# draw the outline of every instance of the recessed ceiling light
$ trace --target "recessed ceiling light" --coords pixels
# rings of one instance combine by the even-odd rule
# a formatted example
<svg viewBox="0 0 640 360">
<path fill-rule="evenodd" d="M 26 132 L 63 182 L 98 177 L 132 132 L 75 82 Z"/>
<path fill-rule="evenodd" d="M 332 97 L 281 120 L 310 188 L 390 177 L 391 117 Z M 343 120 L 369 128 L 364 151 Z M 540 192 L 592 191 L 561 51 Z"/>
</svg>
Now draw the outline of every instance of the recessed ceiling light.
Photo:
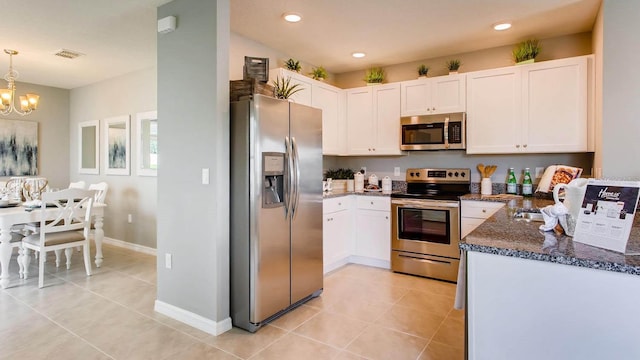
<svg viewBox="0 0 640 360">
<path fill-rule="evenodd" d="M 499 23 L 495 25 L 494 26 L 494 30 L 501 31 L 509 29 L 512 26 L 511 23 L 505 22 L 503 23 Z"/>
<path fill-rule="evenodd" d="M 292 22 L 293 23 L 301 21 L 302 18 L 301 15 L 300 15 L 296 13 L 285 13 L 281 16 L 288 22 Z"/>
<path fill-rule="evenodd" d="M 356 52 L 352 53 L 352 55 L 354 58 L 361 58 L 365 57 L 366 54 L 362 52 Z"/>
</svg>

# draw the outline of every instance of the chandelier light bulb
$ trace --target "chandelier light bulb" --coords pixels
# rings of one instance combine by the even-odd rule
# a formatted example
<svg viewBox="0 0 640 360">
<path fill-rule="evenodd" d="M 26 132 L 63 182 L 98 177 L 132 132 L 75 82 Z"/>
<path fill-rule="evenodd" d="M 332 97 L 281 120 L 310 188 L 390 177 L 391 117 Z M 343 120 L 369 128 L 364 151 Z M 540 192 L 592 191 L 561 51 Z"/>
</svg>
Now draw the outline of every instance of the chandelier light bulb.
<svg viewBox="0 0 640 360">
<path fill-rule="evenodd" d="M 9 65 L 9 70 L 4 77 L 7 82 L 7 87 L 4 89 L 0 89 L 0 114 L 4 115 L 8 115 L 14 112 L 23 116 L 31 113 L 32 111 L 37 109 L 39 100 L 39 96 L 35 94 L 28 94 L 19 96 L 18 98 L 20 105 L 20 110 L 18 110 L 14 104 L 16 87 L 15 82 L 18 76 L 18 72 L 13 69 L 12 60 L 13 56 L 18 54 L 17 50 L 4 49 L 4 52 L 10 56 Z"/>
</svg>

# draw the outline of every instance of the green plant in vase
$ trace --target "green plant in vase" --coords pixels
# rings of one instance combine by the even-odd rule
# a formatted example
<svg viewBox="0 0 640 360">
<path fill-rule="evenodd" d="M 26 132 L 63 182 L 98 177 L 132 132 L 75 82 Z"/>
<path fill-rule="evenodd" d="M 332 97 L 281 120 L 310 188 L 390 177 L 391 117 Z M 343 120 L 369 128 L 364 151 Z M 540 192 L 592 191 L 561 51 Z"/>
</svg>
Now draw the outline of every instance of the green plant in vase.
<svg viewBox="0 0 640 360">
<path fill-rule="evenodd" d="M 422 64 L 418 66 L 417 70 L 420 77 L 426 77 L 429 69 L 430 68 L 425 65 L 426 64 Z"/>
<path fill-rule="evenodd" d="M 290 84 L 291 77 L 283 78 L 278 77 L 273 81 L 274 91 L 274 97 L 281 99 L 288 99 L 294 94 L 304 89 L 298 84 Z"/>
<path fill-rule="evenodd" d="M 534 39 L 529 39 L 531 40 L 526 40 L 516 45 L 516 46 L 512 51 L 513 58 L 516 63 L 532 63 L 541 50 L 538 40 Z"/>
<path fill-rule="evenodd" d="M 327 170 L 324 174 L 325 179 L 331 178 L 335 180 L 336 179 L 353 179 L 354 175 L 354 174 L 353 170 L 346 168 L 340 168 L 338 169 L 331 169 Z"/>
<path fill-rule="evenodd" d="M 379 84 L 383 83 L 384 79 L 384 73 L 383 69 L 378 67 L 373 67 L 375 68 L 371 68 L 366 71 L 365 79 L 364 80 L 369 84 Z"/>
<path fill-rule="evenodd" d="M 297 72 L 298 74 L 301 70 L 301 66 L 299 62 L 291 58 L 285 62 L 285 66 L 288 70 Z"/>
<path fill-rule="evenodd" d="M 457 73 L 457 72 L 461 65 L 461 61 L 458 59 L 452 59 L 448 61 L 447 60 L 446 66 L 450 73 Z"/>
<path fill-rule="evenodd" d="M 325 80 L 327 77 L 327 71 L 321 66 L 312 69 L 314 70 L 309 74 L 311 75 L 313 79 L 318 80 Z"/>
</svg>

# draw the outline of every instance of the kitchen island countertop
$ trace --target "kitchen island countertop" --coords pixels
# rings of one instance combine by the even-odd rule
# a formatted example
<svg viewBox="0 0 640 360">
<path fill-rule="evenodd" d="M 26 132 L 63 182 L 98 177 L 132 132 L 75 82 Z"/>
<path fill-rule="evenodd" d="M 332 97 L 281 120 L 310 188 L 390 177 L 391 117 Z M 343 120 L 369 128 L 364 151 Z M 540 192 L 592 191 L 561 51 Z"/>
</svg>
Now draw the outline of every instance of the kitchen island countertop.
<svg viewBox="0 0 640 360">
<path fill-rule="evenodd" d="M 490 201 L 506 202 L 506 206 L 499 210 L 460 242 L 460 249 L 466 251 L 472 251 L 569 265 L 625 273 L 635 275 L 640 275 L 640 216 L 636 214 L 627 247 L 627 255 L 573 241 L 573 238 L 553 231 L 545 232 L 538 229 L 542 223 L 534 221 L 530 222 L 512 218 L 517 208 L 541 208 L 554 203 L 550 200 L 535 198 L 520 198 L 513 200 L 500 200 L 475 194 L 461 196 L 461 200 Z"/>
</svg>

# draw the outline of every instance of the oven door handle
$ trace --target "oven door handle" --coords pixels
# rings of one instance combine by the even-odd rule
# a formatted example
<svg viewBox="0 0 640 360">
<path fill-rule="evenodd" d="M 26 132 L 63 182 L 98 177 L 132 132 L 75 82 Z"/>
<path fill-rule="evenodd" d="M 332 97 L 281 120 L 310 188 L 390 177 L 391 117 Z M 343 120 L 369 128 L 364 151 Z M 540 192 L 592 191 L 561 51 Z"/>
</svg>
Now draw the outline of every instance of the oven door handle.
<svg viewBox="0 0 640 360">
<path fill-rule="evenodd" d="M 421 209 L 427 209 L 450 208 L 460 208 L 459 202 L 447 201 L 418 200 L 391 200 L 392 205 L 396 205 L 406 207 L 411 207 Z"/>
<path fill-rule="evenodd" d="M 398 256 L 400 257 L 407 258 L 418 261 L 428 263 L 441 265 L 444 264 L 448 265 L 452 265 L 452 262 L 448 261 L 438 260 L 434 260 L 426 259 L 418 257 L 399 254 Z"/>
</svg>

